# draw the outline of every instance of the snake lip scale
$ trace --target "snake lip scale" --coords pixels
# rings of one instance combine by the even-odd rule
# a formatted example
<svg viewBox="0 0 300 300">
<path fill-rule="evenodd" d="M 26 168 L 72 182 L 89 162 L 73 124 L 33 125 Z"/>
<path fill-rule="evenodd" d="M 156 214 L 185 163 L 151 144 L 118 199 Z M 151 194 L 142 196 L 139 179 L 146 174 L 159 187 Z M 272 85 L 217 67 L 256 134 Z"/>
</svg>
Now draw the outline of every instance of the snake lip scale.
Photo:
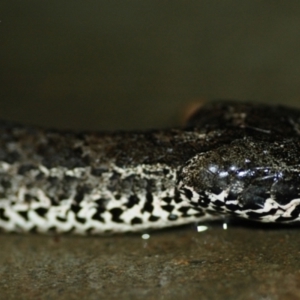
<svg viewBox="0 0 300 300">
<path fill-rule="evenodd" d="M 228 101 L 215 101 L 205 105 L 192 115 L 184 128 L 127 132 L 78 132 L 51 130 L 4 121 L 0 121 L 0 228 L 5 231 L 22 232 L 98 234 L 145 230 L 218 219 L 230 216 L 271 223 L 288 223 L 300 221 L 300 111 L 294 108 Z"/>
</svg>

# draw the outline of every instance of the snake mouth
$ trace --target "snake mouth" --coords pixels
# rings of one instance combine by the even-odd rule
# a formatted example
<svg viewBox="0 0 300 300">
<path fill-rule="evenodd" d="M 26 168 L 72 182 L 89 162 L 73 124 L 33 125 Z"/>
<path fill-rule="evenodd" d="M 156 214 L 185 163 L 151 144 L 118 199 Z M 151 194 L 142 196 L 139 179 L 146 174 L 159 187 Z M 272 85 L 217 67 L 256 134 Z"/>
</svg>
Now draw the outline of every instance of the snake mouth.
<svg viewBox="0 0 300 300">
<path fill-rule="evenodd" d="M 194 207 L 200 207 L 208 212 L 212 212 L 220 214 L 230 214 L 249 219 L 253 219 L 263 222 L 290 222 L 299 220 L 300 206 L 300 187 L 299 164 L 297 156 L 300 146 L 298 141 L 284 141 L 280 143 L 274 142 L 257 141 L 248 138 L 231 142 L 230 147 L 222 146 L 214 150 L 196 155 L 183 166 L 178 177 L 178 190 Z"/>
</svg>

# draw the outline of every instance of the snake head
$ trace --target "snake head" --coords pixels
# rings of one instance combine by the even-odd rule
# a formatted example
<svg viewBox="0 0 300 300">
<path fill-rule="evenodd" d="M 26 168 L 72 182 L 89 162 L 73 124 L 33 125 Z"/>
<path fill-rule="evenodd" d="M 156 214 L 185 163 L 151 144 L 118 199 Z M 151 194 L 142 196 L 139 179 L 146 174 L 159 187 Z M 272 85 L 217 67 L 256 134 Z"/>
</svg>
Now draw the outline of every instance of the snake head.
<svg viewBox="0 0 300 300">
<path fill-rule="evenodd" d="M 300 141 L 288 140 L 277 142 L 256 141 L 250 138 L 244 138 L 207 152 L 198 154 L 192 158 L 181 168 L 178 178 L 178 190 L 194 207 L 200 207 L 209 213 L 216 214 L 230 214 L 244 218 L 256 220 L 262 222 L 291 222 L 300 220 L 300 164 L 299 159 Z"/>
</svg>

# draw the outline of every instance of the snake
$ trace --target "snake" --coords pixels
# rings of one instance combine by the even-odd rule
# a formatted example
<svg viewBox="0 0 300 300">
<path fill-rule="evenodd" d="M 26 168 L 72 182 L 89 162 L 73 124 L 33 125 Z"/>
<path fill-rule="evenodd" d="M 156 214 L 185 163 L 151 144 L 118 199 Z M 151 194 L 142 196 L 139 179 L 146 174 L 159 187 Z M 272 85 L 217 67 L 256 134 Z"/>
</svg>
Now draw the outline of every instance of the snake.
<svg viewBox="0 0 300 300">
<path fill-rule="evenodd" d="M 92 131 L 77 131 L 49 129 L 7 121 L 0 121 L 0 230 L 8 232 L 69 233 L 85 235 L 142 231 L 227 218 L 241 218 L 264 223 L 291 223 L 300 221 L 300 110 L 284 106 L 222 100 L 209 102 L 197 110 L 182 127 L 158 130 L 102 132 Z"/>
</svg>

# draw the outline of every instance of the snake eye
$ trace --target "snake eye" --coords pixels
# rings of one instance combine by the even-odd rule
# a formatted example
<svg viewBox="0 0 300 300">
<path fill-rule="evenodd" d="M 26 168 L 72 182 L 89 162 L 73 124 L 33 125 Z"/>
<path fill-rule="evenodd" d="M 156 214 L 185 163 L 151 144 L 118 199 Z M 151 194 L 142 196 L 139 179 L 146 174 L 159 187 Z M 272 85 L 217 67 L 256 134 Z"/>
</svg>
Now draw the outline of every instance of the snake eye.
<svg viewBox="0 0 300 300">
<path fill-rule="evenodd" d="M 300 202 L 300 180 L 298 164 L 298 155 L 300 148 L 297 143 L 287 142 L 283 148 L 282 144 L 248 140 L 237 140 L 226 146 L 222 146 L 214 150 L 199 154 L 194 157 L 183 167 L 179 176 L 179 191 L 183 189 L 191 191 L 189 200 L 193 206 L 199 206 L 210 211 L 214 211 L 220 213 L 230 212 L 241 217 L 258 219 L 262 221 L 283 221 L 298 218 L 299 212 L 292 215 L 286 212 L 291 205 L 296 207 L 293 203 Z M 288 156 L 283 150 L 288 149 Z"/>
</svg>

